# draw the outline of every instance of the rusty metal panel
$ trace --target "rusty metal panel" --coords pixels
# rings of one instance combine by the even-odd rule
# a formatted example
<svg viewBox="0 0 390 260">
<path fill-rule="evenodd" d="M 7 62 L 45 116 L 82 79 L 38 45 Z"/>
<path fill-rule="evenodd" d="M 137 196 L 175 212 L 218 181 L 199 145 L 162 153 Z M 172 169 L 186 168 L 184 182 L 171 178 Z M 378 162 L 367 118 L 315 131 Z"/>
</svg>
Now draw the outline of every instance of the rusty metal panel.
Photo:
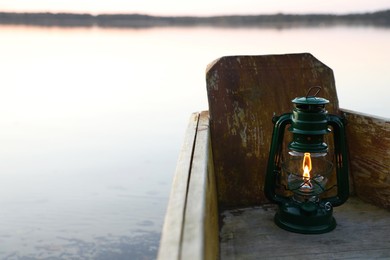
<svg viewBox="0 0 390 260">
<path fill-rule="evenodd" d="M 218 59 L 208 66 L 206 76 L 209 106 L 211 135 L 219 201 L 221 207 L 250 206 L 266 202 L 263 192 L 263 186 L 273 126 L 271 119 L 274 113 L 281 114 L 292 110 L 291 100 L 296 97 L 305 95 L 310 86 L 322 86 L 320 96 L 330 100 L 327 110 L 331 113 L 338 113 L 338 102 L 333 71 L 309 53 L 295 54 L 256 56 L 231 56 Z"/>
</svg>

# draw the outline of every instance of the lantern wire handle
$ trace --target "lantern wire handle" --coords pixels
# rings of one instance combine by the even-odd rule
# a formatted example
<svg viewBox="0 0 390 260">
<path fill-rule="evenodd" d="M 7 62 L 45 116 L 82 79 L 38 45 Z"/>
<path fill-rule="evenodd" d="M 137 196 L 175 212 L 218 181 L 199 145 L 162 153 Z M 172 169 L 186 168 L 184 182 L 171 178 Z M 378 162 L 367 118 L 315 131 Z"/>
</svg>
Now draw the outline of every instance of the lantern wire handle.
<svg viewBox="0 0 390 260">
<path fill-rule="evenodd" d="M 306 95 L 306 98 L 311 97 L 316 97 L 316 96 L 321 90 L 322 89 L 321 86 L 314 86 L 310 88 L 309 89 Z M 310 96 L 309 97 L 310 92 L 314 89 L 318 89 L 317 90 L 314 95 Z"/>
</svg>

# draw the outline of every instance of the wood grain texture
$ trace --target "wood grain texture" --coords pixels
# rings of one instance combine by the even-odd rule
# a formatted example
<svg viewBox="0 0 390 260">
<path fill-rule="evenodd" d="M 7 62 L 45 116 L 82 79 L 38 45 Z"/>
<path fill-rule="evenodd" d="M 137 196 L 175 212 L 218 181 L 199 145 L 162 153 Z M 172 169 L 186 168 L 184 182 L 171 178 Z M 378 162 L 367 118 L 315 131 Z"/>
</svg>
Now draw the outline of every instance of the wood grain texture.
<svg viewBox="0 0 390 260">
<path fill-rule="evenodd" d="M 336 229 L 328 233 L 316 235 L 306 235 L 289 232 L 277 227 L 273 220 L 277 205 L 265 204 L 259 207 L 235 209 L 222 212 L 223 223 L 220 235 L 221 239 L 221 259 L 227 260 L 232 259 L 316 259 L 390 259 L 390 240 L 388 236 L 390 229 L 390 212 L 366 203 L 355 197 L 351 197 L 345 204 L 334 209 L 334 213 L 337 223 Z"/>
<path fill-rule="evenodd" d="M 169 201 L 162 234 L 158 256 L 158 260 L 185 259 L 218 259 L 219 249 L 219 230 L 218 219 L 219 219 L 214 171 L 211 148 L 208 111 L 199 113 L 195 113 L 191 116 L 189 125 L 186 132 L 184 144 L 178 161 Z"/>
<path fill-rule="evenodd" d="M 358 113 L 343 109 L 348 122 L 346 127 L 348 140 L 351 173 L 355 192 L 360 198 L 373 204 L 385 208 L 390 209 L 390 119 L 382 118 Z"/>
<path fill-rule="evenodd" d="M 182 242 L 184 219 L 187 200 L 188 184 L 190 176 L 193 153 L 194 145 L 196 138 L 196 134 L 199 118 L 199 113 L 193 113 L 190 118 L 186 132 L 183 145 L 181 149 L 176 169 L 172 186 L 163 228 L 158 255 L 158 259 L 162 260 L 169 259 L 179 259 Z"/>
<path fill-rule="evenodd" d="M 266 202 L 263 192 L 263 186 L 273 126 L 272 119 L 274 113 L 278 115 L 292 111 L 292 105 L 291 100 L 296 97 L 305 96 L 309 88 L 313 86 L 321 86 L 322 90 L 318 96 L 331 100 L 326 109 L 331 113 L 338 113 L 338 102 L 334 79 L 332 70 L 309 53 L 298 54 L 255 56 L 233 56 L 220 58 L 208 66 L 206 77 L 209 105 L 211 136 L 219 202 L 222 207 L 229 207 L 254 205 Z"/>
<path fill-rule="evenodd" d="M 191 168 L 191 173 L 187 197 L 187 201 L 184 220 L 182 248 L 181 253 L 181 259 L 218 259 L 219 236 L 217 201 L 215 182 L 213 171 L 209 130 L 209 120 L 207 112 L 202 112 L 200 116 L 198 127 Z"/>
</svg>

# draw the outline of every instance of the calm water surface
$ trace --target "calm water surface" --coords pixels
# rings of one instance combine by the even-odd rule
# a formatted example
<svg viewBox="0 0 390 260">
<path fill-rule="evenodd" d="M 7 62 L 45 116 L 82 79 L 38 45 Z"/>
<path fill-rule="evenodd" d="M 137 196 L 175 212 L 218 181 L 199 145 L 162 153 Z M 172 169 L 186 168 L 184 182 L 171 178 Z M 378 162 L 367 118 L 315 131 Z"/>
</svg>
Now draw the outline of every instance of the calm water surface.
<svg viewBox="0 0 390 260">
<path fill-rule="evenodd" d="M 141 30 L 125 29 L 67 29 L 1 26 L 0 34 L 0 259 L 155 259 L 175 165 L 190 112 L 207 109 L 205 82 L 205 69 L 207 64 L 218 57 L 228 55 L 254 55 L 299 52 L 310 52 L 334 70 L 341 107 L 390 118 L 389 94 L 390 76 L 388 67 L 390 39 L 390 29 L 344 27 L 291 29 L 287 30 L 265 29 L 166 28 Z"/>
</svg>

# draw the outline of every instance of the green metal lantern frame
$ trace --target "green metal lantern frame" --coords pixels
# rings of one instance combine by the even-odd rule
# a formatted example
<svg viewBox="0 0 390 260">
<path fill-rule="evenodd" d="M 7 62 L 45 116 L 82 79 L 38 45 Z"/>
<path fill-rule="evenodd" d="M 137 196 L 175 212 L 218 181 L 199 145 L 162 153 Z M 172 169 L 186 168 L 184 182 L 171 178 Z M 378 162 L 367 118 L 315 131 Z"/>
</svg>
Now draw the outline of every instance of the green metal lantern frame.
<svg viewBox="0 0 390 260">
<path fill-rule="evenodd" d="M 306 234 L 318 234 L 328 232 L 332 230 L 336 227 L 336 222 L 333 216 L 333 207 L 340 206 L 348 199 L 349 193 L 349 176 L 347 148 L 345 129 L 345 120 L 341 116 L 326 113 L 325 106 L 330 101 L 316 96 L 321 88 L 319 87 L 314 87 L 310 89 L 305 97 L 298 97 L 291 101 L 294 105 L 293 113 L 286 113 L 279 116 L 274 116 L 273 121 L 274 125 L 265 181 L 264 191 L 266 196 L 270 201 L 279 205 L 279 208 L 275 216 L 275 223 L 280 227 L 289 231 Z M 280 185 L 282 173 L 282 163 L 281 161 L 284 141 L 285 129 L 290 126 L 288 130 L 293 134 L 292 140 L 288 145 L 288 150 L 297 153 L 302 153 L 306 152 L 319 154 L 328 152 L 328 145 L 324 141 L 324 136 L 332 131 L 328 127 L 332 127 L 333 132 L 334 154 L 334 166 L 336 169 L 337 195 L 321 199 L 317 201 L 296 201 L 290 196 L 281 195 L 276 192 L 278 184 Z M 319 90 L 314 95 L 308 96 L 313 89 Z"/>
</svg>

